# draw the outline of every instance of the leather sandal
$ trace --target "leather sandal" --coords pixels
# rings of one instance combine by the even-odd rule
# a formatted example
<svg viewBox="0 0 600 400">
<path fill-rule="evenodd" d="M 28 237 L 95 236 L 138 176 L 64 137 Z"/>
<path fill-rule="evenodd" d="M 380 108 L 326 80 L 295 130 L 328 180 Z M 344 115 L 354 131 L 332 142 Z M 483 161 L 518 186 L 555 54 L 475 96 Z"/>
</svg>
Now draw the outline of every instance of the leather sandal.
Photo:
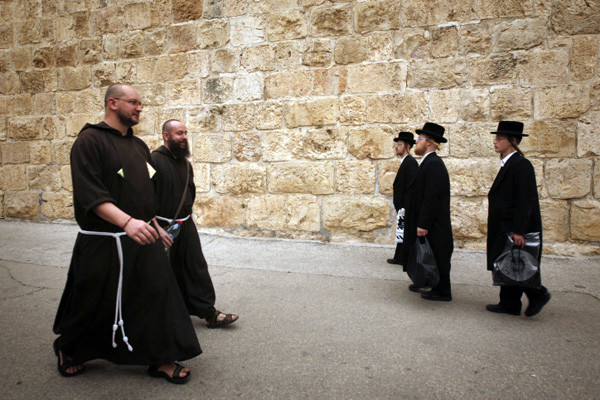
<svg viewBox="0 0 600 400">
<path fill-rule="evenodd" d="M 158 370 L 159 366 L 148 366 L 148 372 L 149 376 L 157 378 L 164 378 L 169 382 L 175 384 L 185 384 L 189 380 L 191 373 L 189 370 L 185 376 L 180 376 L 183 366 L 175 362 L 175 369 L 170 377 L 166 372 Z"/>
<path fill-rule="evenodd" d="M 81 364 L 77 364 L 72 361 L 68 361 L 59 347 L 57 338 L 53 343 L 53 347 L 55 354 L 57 358 L 57 369 L 60 374 L 64 377 L 72 377 L 81 374 L 85 371 L 85 366 Z M 81 367 L 81 369 L 78 369 L 74 372 L 67 372 L 68 369 L 74 367 L 78 368 Z"/>
<path fill-rule="evenodd" d="M 212 329 L 219 328 L 230 324 L 236 321 L 240 317 L 234 314 L 227 314 L 223 313 L 218 310 L 215 310 L 215 313 L 210 317 L 205 318 L 207 322 L 207 328 Z M 222 314 L 226 317 L 222 320 L 218 320 L 218 316 Z"/>
</svg>

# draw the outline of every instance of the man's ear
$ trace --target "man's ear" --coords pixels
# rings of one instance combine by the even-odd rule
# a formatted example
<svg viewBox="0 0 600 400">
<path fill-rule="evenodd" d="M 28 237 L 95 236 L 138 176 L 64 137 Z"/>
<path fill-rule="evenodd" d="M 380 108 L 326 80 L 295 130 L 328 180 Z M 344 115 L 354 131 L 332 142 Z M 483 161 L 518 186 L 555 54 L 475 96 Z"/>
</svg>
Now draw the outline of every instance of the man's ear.
<svg viewBox="0 0 600 400">
<path fill-rule="evenodd" d="M 168 141 L 169 137 L 169 133 L 165 131 L 162 132 L 163 139 L 164 141 Z"/>
</svg>

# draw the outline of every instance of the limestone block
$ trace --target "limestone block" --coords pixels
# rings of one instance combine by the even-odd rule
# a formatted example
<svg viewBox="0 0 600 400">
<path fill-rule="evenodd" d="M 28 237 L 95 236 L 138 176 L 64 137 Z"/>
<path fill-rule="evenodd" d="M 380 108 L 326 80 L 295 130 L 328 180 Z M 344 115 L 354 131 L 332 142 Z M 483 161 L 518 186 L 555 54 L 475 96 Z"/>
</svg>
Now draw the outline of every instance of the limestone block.
<svg viewBox="0 0 600 400">
<path fill-rule="evenodd" d="M 233 98 L 237 101 L 246 101 L 263 100 L 265 89 L 264 76 L 260 73 L 252 73 L 250 74 L 238 74 L 235 78 L 233 84 Z"/>
<path fill-rule="evenodd" d="M 76 137 L 79 133 L 86 123 L 95 123 L 95 116 L 88 114 L 72 114 L 66 116 L 65 127 L 66 131 L 66 135 L 72 137 Z"/>
<path fill-rule="evenodd" d="M 458 120 L 460 113 L 460 96 L 461 92 L 457 89 L 452 89 L 448 90 L 433 90 L 429 91 L 430 120 L 435 121 L 438 123 L 452 123 Z"/>
<path fill-rule="evenodd" d="M 407 65 L 401 61 L 397 63 L 384 63 L 370 64 L 352 65 L 348 66 L 348 93 L 370 93 L 403 91 L 406 87 Z"/>
<path fill-rule="evenodd" d="M 123 28 L 123 17 L 122 8 L 115 6 L 111 6 L 90 11 L 90 21 L 91 31 L 93 36 L 100 36 L 107 33 L 119 33 Z"/>
<path fill-rule="evenodd" d="M 41 212 L 46 218 L 53 219 L 70 219 L 74 218 L 73 198 L 71 193 L 46 192 L 42 194 Z"/>
<path fill-rule="evenodd" d="M 152 58 L 146 58 L 144 59 L 140 59 L 136 60 L 135 65 L 136 82 L 139 84 L 148 83 L 153 83 L 154 79 L 155 60 Z M 94 70 L 92 73 L 94 74 Z"/>
<path fill-rule="evenodd" d="M 265 193 L 266 181 L 266 167 L 253 163 L 235 163 L 233 164 L 214 165 L 212 169 L 212 180 L 215 191 L 222 194 L 228 194 Z"/>
<path fill-rule="evenodd" d="M 226 21 L 220 20 L 209 20 L 207 21 L 202 21 L 198 23 L 198 29 L 199 47 L 200 49 L 215 48 L 222 48 L 229 42 L 228 31 L 228 25 Z"/>
<path fill-rule="evenodd" d="M 459 158 L 484 157 L 499 157 L 494 150 L 493 144 L 494 136 L 490 132 L 495 131 L 497 127 L 497 123 L 481 123 L 466 123 L 454 125 L 447 131 L 446 135 L 449 141 L 449 151 L 451 156 Z"/>
<path fill-rule="evenodd" d="M 167 23 L 169 25 L 174 22 L 172 10 L 172 2 L 162 2 L 158 1 L 150 3 L 152 19 L 152 26 L 155 27 L 163 26 Z"/>
<path fill-rule="evenodd" d="M 320 208 L 317 196 L 307 195 L 290 195 L 287 200 L 287 228 L 292 231 L 317 232 L 320 230 Z"/>
<path fill-rule="evenodd" d="M 235 49 L 219 49 L 211 53 L 210 61 L 211 71 L 218 73 L 232 73 L 238 71 L 240 59 L 239 54 L 239 50 Z"/>
<path fill-rule="evenodd" d="M 599 48 L 599 42 L 597 36 L 575 36 L 571 39 L 573 40 L 571 55 L 571 61 L 570 66 L 572 79 L 579 81 L 593 78 L 597 69 L 597 63 Z"/>
<path fill-rule="evenodd" d="M 76 43 L 60 43 L 55 46 L 54 52 L 55 63 L 57 67 L 76 66 L 78 59 L 78 49 Z"/>
<path fill-rule="evenodd" d="M 301 61 L 300 50 L 300 44 L 294 41 L 295 42 L 283 42 L 275 43 L 274 48 L 276 61 L 278 70 L 291 70 L 295 69 L 299 66 Z"/>
<path fill-rule="evenodd" d="M 520 147 L 527 156 L 550 157 L 575 157 L 578 142 L 582 143 L 581 137 L 577 139 L 577 131 L 581 132 L 575 121 L 565 120 L 547 120 L 543 121 L 535 121 L 525 124 L 525 133 L 530 135 L 521 142 Z"/>
<path fill-rule="evenodd" d="M 297 97 L 301 97 L 306 96 L 311 93 L 313 85 L 313 78 L 314 74 L 309 71 L 300 70 L 302 71 L 279 72 L 269 75 L 265 80 L 266 94 L 268 98 Z"/>
<path fill-rule="evenodd" d="M 233 93 L 233 78 L 224 76 L 216 78 L 211 78 L 207 79 L 203 82 L 204 104 L 213 104 L 224 103 L 232 99 Z"/>
<path fill-rule="evenodd" d="M 156 29 L 143 30 L 142 43 L 142 47 L 144 55 L 149 56 L 158 56 L 164 53 L 168 49 L 169 43 L 169 39 L 168 32 L 166 28 L 160 28 Z"/>
<path fill-rule="evenodd" d="M 348 4 L 334 4 L 336 5 L 331 5 L 315 7 L 310 14 L 310 32 L 312 36 L 338 36 L 350 34 L 352 30 L 352 10 Z"/>
<path fill-rule="evenodd" d="M 62 184 L 63 189 L 67 190 L 67 191 L 71 192 L 73 191 L 72 180 L 71 170 L 70 165 L 68 165 L 60 167 L 60 176 Z"/>
<path fill-rule="evenodd" d="M 535 89 L 534 96 L 535 120 L 569 118 L 575 118 L 587 111 L 590 105 L 590 87 L 587 85 L 569 85 L 567 86 L 562 86 L 539 88 Z"/>
<path fill-rule="evenodd" d="M 476 20 L 477 18 L 476 6 L 477 0 L 444 0 L 444 6 L 446 13 L 445 21 L 453 21 L 466 22 Z"/>
<path fill-rule="evenodd" d="M 379 193 L 386 196 L 393 196 L 393 183 L 395 179 L 401 163 L 399 159 L 394 159 L 390 161 L 379 161 L 377 165 L 378 176 L 377 181 L 378 183 Z"/>
<path fill-rule="evenodd" d="M 262 147 L 260 134 L 256 132 L 243 132 L 234 134 L 233 141 L 233 151 L 235 158 L 239 161 L 244 161 L 259 162 L 262 156 Z"/>
<path fill-rule="evenodd" d="M 4 142 L 0 144 L 1 156 L 2 164 L 25 164 L 29 163 L 30 159 L 29 143 L 25 141 L 21 141 L 17 142 Z"/>
<path fill-rule="evenodd" d="M 492 46 L 491 37 L 491 28 L 489 24 L 485 22 L 479 22 L 481 23 L 468 24 L 461 26 L 460 33 L 460 41 L 461 53 L 467 55 L 480 55 L 485 56 L 489 54 Z"/>
<path fill-rule="evenodd" d="M 148 28 L 152 26 L 152 17 L 151 8 L 148 4 L 144 3 L 135 3 L 133 4 L 126 4 L 123 8 L 124 13 L 124 17 L 126 24 L 127 28 L 132 29 L 144 29 Z M 189 2 L 193 4 L 196 2 Z"/>
<path fill-rule="evenodd" d="M 211 183 L 210 179 L 211 173 L 210 168 L 210 164 L 203 164 L 193 163 L 194 183 L 196 187 L 196 192 L 198 193 L 205 192 L 209 192 L 211 187 Z"/>
<path fill-rule="evenodd" d="M 339 99 L 340 117 L 340 123 L 343 125 L 362 125 L 366 123 L 366 110 L 367 102 L 365 97 L 359 96 L 344 96 Z"/>
<path fill-rule="evenodd" d="M 4 165 L 0 167 L 0 190 L 27 190 L 27 171 L 25 165 Z"/>
<path fill-rule="evenodd" d="M 323 215 L 323 228 L 331 232 L 367 232 L 386 227 L 388 223 L 390 212 L 390 201 L 384 198 L 365 196 L 328 196 L 323 199 L 322 213 Z"/>
<path fill-rule="evenodd" d="M 488 209 L 487 198 L 483 197 L 475 198 L 451 197 L 451 218 L 453 230 L 453 235 L 455 239 L 481 239 L 487 237 L 487 225 Z"/>
<path fill-rule="evenodd" d="M 38 48 L 33 51 L 33 57 L 32 62 L 34 67 L 39 68 L 49 68 L 54 66 L 55 64 L 54 49 L 49 46 L 47 47 L 42 47 Z"/>
<path fill-rule="evenodd" d="M 444 162 L 447 168 L 449 174 L 451 187 L 451 195 L 456 196 L 475 197 L 487 195 L 498 172 L 499 167 L 497 159 L 473 158 L 467 159 L 445 159 Z"/>
<path fill-rule="evenodd" d="M 237 197 L 227 196 L 200 196 L 196 198 L 194 206 L 194 214 L 196 223 L 200 226 L 205 227 L 234 227 L 243 225 L 245 217 L 245 204 L 243 199 Z"/>
<path fill-rule="evenodd" d="M 284 110 L 284 117 L 288 128 L 294 128 L 300 126 L 308 126 L 331 125 L 335 124 L 338 119 L 338 100 L 334 97 L 324 97 L 322 98 L 315 98 L 310 100 L 287 103 Z"/>
<path fill-rule="evenodd" d="M 600 199 L 600 159 L 596 158 L 594 162 L 595 166 L 594 170 L 594 174 L 593 178 L 594 182 L 594 197 L 598 199 Z"/>
<path fill-rule="evenodd" d="M 519 76 L 521 84 L 540 86 L 550 84 L 568 83 L 569 54 L 567 50 L 559 50 L 557 51 L 543 51 L 531 52 L 523 55 L 519 61 Z"/>
<path fill-rule="evenodd" d="M 431 53 L 434 58 L 457 56 L 458 48 L 458 30 L 456 26 L 447 26 L 443 27 L 435 27 L 431 29 L 432 44 Z"/>
<path fill-rule="evenodd" d="M 33 114 L 31 94 L 27 94 L 25 95 L 13 95 L 9 102 L 9 106 L 11 111 L 11 114 L 17 116 L 25 116 Z"/>
<path fill-rule="evenodd" d="M 268 166 L 268 189 L 269 193 L 279 194 L 284 193 L 302 193 L 318 195 L 323 194 L 332 194 L 334 191 L 334 167 L 331 161 L 317 163 L 315 162 L 297 162 L 275 163 Z"/>
<path fill-rule="evenodd" d="M 57 165 L 30 165 L 28 168 L 28 185 L 29 189 L 35 189 L 45 191 L 56 191 L 60 189 L 62 185 L 60 179 L 60 167 Z"/>
<path fill-rule="evenodd" d="M 316 96 L 338 95 L 343 93 L 346 91 L 347 83 L 347 70 L 343 68 L 332 68 L 330 69 L 321 69 L 315 70 L 314 85 L 314 89 L 313 94 Z"/>
<path fill-rule="evenodd" d="M 268 195 L 264 196 L 259 196 L 250 198 L 247 211 L 247 219 L 246 223 L 248 227 L 270 230 L 281 231 L 286 228 L 287 212 L 285 202 L 285 196 L 277 196 Z"/>
<path fill-rule="evenodd" d="M 133 84 L 135 80 L 136 71 L 135 70 L 135 61 L 131 60 L 131 61 L 116 62 L 116 77 L 118 82 L 128 84 Z"/>
<path fill-rule="evenodd" d="M 107 87 L 115 83 L 116 83 L 116 65 L 112 61 L 107 63 L 103 63 L 92 66 L 92 82 L 93 86 L 98 87 Z"/>
<path fill-rule="evenodd" d="M 334 52 L 334 59 L 337 64 L 343 64 L 343 65 L 355 63 L 360 63 L 368 59 L 369 55 L 369 42 L 368 38 L 357 37 L 353 36 L 344 36 L 335 41 Z"/>
<path fill-rule="evenodd" d="M 256 105 L 256 116 L 255 121 L 257 130 L 258 129 L 266 130 L 271 129 L 277 129 L 281 128 L 282 122 L 282 117 L 283 107 L 281 103 L 275 102 L 261 102 Z"/>
<path fill-rule="evenodd" d="M 211 64 L 209 60 L 209 51 L 198 51 L 200 52 L 189 53 L 188 56 L 187 67 L 188 65 L 188 76 L 191 78 L 205 78 L 209 76 L 210 72 L 210 68 Z"/>
<path fill-rule="evenodd" d="M 188 131 L 193 133 L 200 132 L 214 132 L 219 130 L 219 113 L 212 109 L 215 107 L 206 106 L 208 107 L 188 108 L 186 110 L 187 119 L 186 117 Z"/>
<path fill-rule="evenodd" d="M 466 89 L 461 91 L 461 114 L 460 118 L 465 121 L 484 121 L 488 120 L 490 112 L 490 94 L 488 89 Z"/>
<path fill-rule="evenodd" d="M 77 112 L 85 112 L 91 114 L 95 113 L 98 114 L 104 114 L 104 108 L 103 101 L 105 93 L 104 89 L 98 88 L 91 88 L 76 92 L 75 100 L 76 108 Z"/>
<path fill-rule="evenodd" d="M 32 96 L 32 100 L 33 110 L 39 115 L 43 115 L 56 114 L 56 110 L 55 93 L 37 93 Z"/>
<path fill-rule="evenodd" d="M 543 238 L 544 242 L 563 242 L 568 240 L 569 232 L 569 213 L 570 209 L 568 201 L 559 201 L 548 199 L 540 200 L 540 209 L 542 217 L 543 229 Z"/>
<path fill-rule="evenodd" d="M 600 229 L 597 228 L 600 226 L 600 202 L 593 200 L 584 200 L 582 201 L 574 201 L 571 205 L 571 238 L 577 240 L 600 241 Z"/>
<path fill-rule="evenodd" d="M 115 34 L 106 34 L 102 36 L 103 48 L 103 56 L 105 60 L 117 60 L 119 57 L 119 52 L 120 48 L 119 43 L 119 36 Z"/>
<path fill-rule="evenodd" d="M 241 58 L 241 64 L 248 72 L 261 71 L 270 71 L 275 70 L 276 66 L 275 49 L 271 46 L 264 45 L 260 46 L 255 46 L 244 49 Z"/>
<path fill-rule="evenodd" d="M 174 22 L 178 23 L 187 21 L 198 20 L 202 18 L 202 3 L 204 3 L 200 1 L 188 0 L 172 0 L 172 9 Z"/>
<path fill-rule="evenodd" d="M 299 10 L 288 10 L 278 12 L 270 13 L 267 18 L 267 33 L 270 41 L 273 42 L 296 39 L 303 39 L 308 33 L 308 26 L 305 14 Z"/>
<path fill-rule="evenodd" d="M 107 19 L 101 22 L 102 15 L 97 15 L 86 10 L 76 11 L 63 16 L 58 17 L 56 25 L 56 37 L 57 41 L 61 41 L 79 39 L 90 36 L 90 31 L 92 36 L 98 36 L 102 34 L 102 30 L 106 27 L 106 31 L 116 32 L 114 25 L 120 23 L 114 19 L 118 17 L 116 8 L 104 9 Z"/>
<path fill-rule="evenodd" d="M 0 24 L 0 48 L 6 49 L 12 47 L 15 41 L 14 25 L 12 24 L 2 23 L 4 24 Z"/>
<path fill-rule="evenodd" d="M 593 161 L 590 159 L 551 159 L 546 162 L 545 173 L 545 180 L 546 186 L 549 196 L 555 199 L 563 199 L 580 198 L 585 196 L 590 192 L 593 167 Z"/>
<path fill-rule="evenodd" d="M 51 143 L 51 152 L 52 160 L 53 164 L 62 165 L 70 165 L 70 154 L 74 139 L 68 139 L 66 140 L 53 140 Z"/>
<path fill-rule="evenodd" d="M 78 67 L 67 67 L 58 69 L 58 84 L 61 90 L 81 90 L 86 88 L 91 85 L 91 70 L 89 66 L 82 66 Z"/>
<path fill-rule="evenodd" d="M 168 26 L 168 45 L 169 53 L 176 53 L 187 52 L 199 48 L 199 42 L 197 25 L 192 23 L 190 24 Z"/>
<path fill-rule="evenodd" d="M 400 31 L 394 33 L 393 40 L 394 40 L 393 45 L 396 49 L 396 58 L 409 59 L 420 59 L 429 58 L 431 54 L 431 35 L 428 29 L 417 28 L 412 29 L 403 29 Z"/>
<path fill-rule="evenodd" d="M 296 131 L 273 131 L 265 132 L 262 137 L 262 147 L 263 161 L 268 162 L 288 161 L 300 158 L 302 151 L 302 136 L 300 132 Z"/>
<path fill-rule="evenodd" d="M 231 26 L 230 31 L 230 39 L 231 45 L 235 47 L 244 46 L 265 42 L 266 20 L 266 16 L 243 16 L 241 17 L 237 17 L 231 18 L 230 22 Z"/>
<path fill-rule="evenodd" d="M 8 218 L 31 219 L 37 219 L 40 211 L 40 194 L 36 191 L 8 191 L 4 193 L 4 217 Z"/>
<path fill-rule="evenodd" d="M 406 91 L 402 93 L 376 95 L 367 97 L 367 121 L 371 123 L 379 122 L 380 123 L 404 123 L 418 121 L 426 121 L 428 114 L 426 95 L 421 92 Z"/>
<path fill-rule="evenodd" d="M 43 118 L 23 117 L 12 117 L 8 119 L 8 138 L 16 140 L 26 140 L 39 138 L 42 131 L 44 122 Z"/>
<path fill-rule="evenodd" d="M 532 94 L 530 89 L 524 88 L 500 88 L 491 92 L 490 98 L 492 119 L 496 121 L 509 120 L 514 120 L 521 121 L 530 119 L 533 113 L 532 106 Z"/>
<path fill-rule="evenodd" d="M 37 93 L 44 92 L 45 88 L 45 81 L 47 78 L 49 71 L 37 70 L 31 70 L 29 71 L 25 71 L 20 73 L 21 82 L 22 90 L 31 93 Z"/>
<path fill-rule="evenodd" d="M 395 154 L 393 138 L 395 137 L 395 133 L 393 129 L 387 126 L 378 125 L 380 126 L 371 126 L 365 127 L 349 128 L 348 149 L 349 153 L 360 160 L 367 158 L 374 159 L 387 159 L 392 158 Z"/>
<path fill-rule="evenodd" d="M 402 3 L 402 8 L 400 17 L 403 25 L 408 27 L 440 24 L 445 16 L 442 0 L 411 0 Z M 381 12 L 388 12 L 385 9 Z"/>
<path fill-rule="evenodd" d="M 457 58 L 443 58 L 439 59 L 416 61 L 411 62 L 408 71 L 408 86 L 412 88 L 428 88 L 445 89 L 463 85 L 467 80 L 467 64 L 464 60 Z"/>
<path fill-rule="evenodd" d="M 232 156 L 232 151 L 231 138 L 230 134 L 210 133 L 202 133 L 195 137 L 193 144 L 193 156 L 195 161 L 206 162 L 215 162 L 217 163 L 229 161 Z"/>
<path fill-rule="evenodd" d="M 3 218 L 4 218 L 4 193 L 0 192 L 0 219 Z"/>
<path fill-rule="evenodd" d="M 177 81 L 171 81 L 166 84 L 167 104 L 171 106 L 198 105 L 202 104 L 202 85 L 200 81 L 196 80 L 181 80 Z"/>
<path fill-rule="evenodd" d="M 309 129 L 304 133 L 302 138 L 303 154 L 305 158 L 313 160 L 336 159 L 345 159 L 347 152 L 346 141 L 347 143 L 348 133 L 346 128 L 330 127 L 332 128 L 325 128 Z"/>
<path fill-rule="evenodd" d="M 494 55 L 488 58 L 475 58 L 470 60 L 470 71 L 471 81 L 473 85 L 483 85 L 515 83 L 517 75 L 517 59 L 513 54 L 507 53 L 509 54 Z"/>
<path fill-rule="evenodd" d="M 13 72 L 8 72 L 0 74 L 0 94 L 6 94 L 4 95 L 15 94 L 21 91 L 21 87 L 18 74 Z"/>
<path fill-rule="evenodd" d="M 504 0 L 500 1 L 496 0 L 480 0 L 478 6 L 478 14 L 480 18 L 492 18 L 514 16 L 522 16 L 532 11 L 529 2 L 525 2 L 521 0 Z"/>
<path fill-rule="evenodd" d="M 596 1 L 564 0 L 551 0 L 549 6 L 550 13 L 549 20 L 549 24 L 554 32 L 561 35 L 596 34 L 600 33 L 600 4 Z"/>
<path fill-rule="evenodd" d="M 51 161 L 51 141 L 29 141 L 29 147 L 30 164 L 49 164 Z"/>
<path fill-rule="evenodd" d="M 548 35 L 545 18 L 535 18 L 531 19 L 516 19 L 509 22 L 501 22 L 493 26 L 492 35 L 493 48 L 495 52 L 506 52 L 516 50 L 526 50 L 542 44 Z"/>
<path fill-rule="evenodd" d="M 307 66 L 318 67 L 326 67 L 332 64 L 332 41 L 328 39 L 321 39 L 308 42 L 305 43 L 305 48 L 302 57 L 302 64 Z"/>
<path fill-rule="evenodd" d="M 229 104 L 224 107 L 224 111 L 222 115 L 222 130 L 237 132 L 250 130 L 254 128 L 254 104 L 250 103 L 246 103 L 242 104 Z"/>
<path fill-rule="evenodd" d="M 336 164 L 336 193 L 343 194 L 375 194 L 376 172 L 376 168 L 374 164 L 369 161 L 338 161 Z"/>
<path fill-rule="evenodd" d="M 394 58 L 394 45 L 393 34 L 389 32 L 375 32 L 368 37 L 368 61 L 375 62 L 388 61 Z M 338 58 L 342 59 L 342 57 L 338 57 L 336 48 L 336 62 L 339 63 Z"/>
</svg>

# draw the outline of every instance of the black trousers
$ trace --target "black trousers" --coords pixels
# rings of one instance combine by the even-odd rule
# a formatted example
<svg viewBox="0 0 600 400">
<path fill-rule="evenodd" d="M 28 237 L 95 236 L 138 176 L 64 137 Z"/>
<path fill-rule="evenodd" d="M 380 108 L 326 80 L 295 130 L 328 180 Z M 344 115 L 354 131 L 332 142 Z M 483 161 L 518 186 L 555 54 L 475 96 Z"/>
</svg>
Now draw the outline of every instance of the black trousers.
<svg viewBox="0 0 600 400">
<path fill-rule="evenodd" d="M 395 253 L 393 259 L 400 263 L 403 263 L 403 257 L 402 253 L 403 249 L 403 243 L 397 243 L 396 246 Z"/>
<path fill-rule="evenodd" d="M 544 286 L 538 289 L 532 288 L 528 288 L 517 286 L 501 286 L 500 291 L 500 305 L 504 308 L 510 310 L 520 310 L 522 306 L 521 299 L 523 292 L 528 297 L 530 304 L 532 300 L 536 300 L 540 298 L 546 294 L 547 290 Z"/>
</svg>

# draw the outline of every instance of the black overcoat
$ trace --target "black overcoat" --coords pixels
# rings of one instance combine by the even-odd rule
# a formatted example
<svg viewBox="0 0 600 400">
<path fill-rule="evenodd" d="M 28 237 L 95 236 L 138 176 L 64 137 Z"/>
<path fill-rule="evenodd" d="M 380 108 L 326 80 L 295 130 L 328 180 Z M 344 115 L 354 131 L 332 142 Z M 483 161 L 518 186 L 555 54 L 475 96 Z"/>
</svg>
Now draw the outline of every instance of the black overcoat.
<svg viewBox="0 0 600 400">
<path fill-rule="evenodd" d="M 542 234 L 542 224 L 536 180 L 534 168 L 528 159 L 516 153 L 512 155 L 506 163 L 500 170 L 488 194 L 489 209 L 488 218 L 487 253 L 487 269 L 492 271 L 494 260 L 501 254 L 506 242 L 507 234 L 515 233 L 522 235 L 532 232 L 540 232 L 540 239 Z M 541 258 L 541 249 L 539 257 Z"/>
<path fill-rule="evenodd" d="M 409 187 L 413 184 L 415 176 L 419 166 L 417 162 L 409 153 L 402 162 L 393 183 L 393 201 L 396 212 L 402 208 L 406 209 L 408 207 L 410 195 Z"/>
</svg>

